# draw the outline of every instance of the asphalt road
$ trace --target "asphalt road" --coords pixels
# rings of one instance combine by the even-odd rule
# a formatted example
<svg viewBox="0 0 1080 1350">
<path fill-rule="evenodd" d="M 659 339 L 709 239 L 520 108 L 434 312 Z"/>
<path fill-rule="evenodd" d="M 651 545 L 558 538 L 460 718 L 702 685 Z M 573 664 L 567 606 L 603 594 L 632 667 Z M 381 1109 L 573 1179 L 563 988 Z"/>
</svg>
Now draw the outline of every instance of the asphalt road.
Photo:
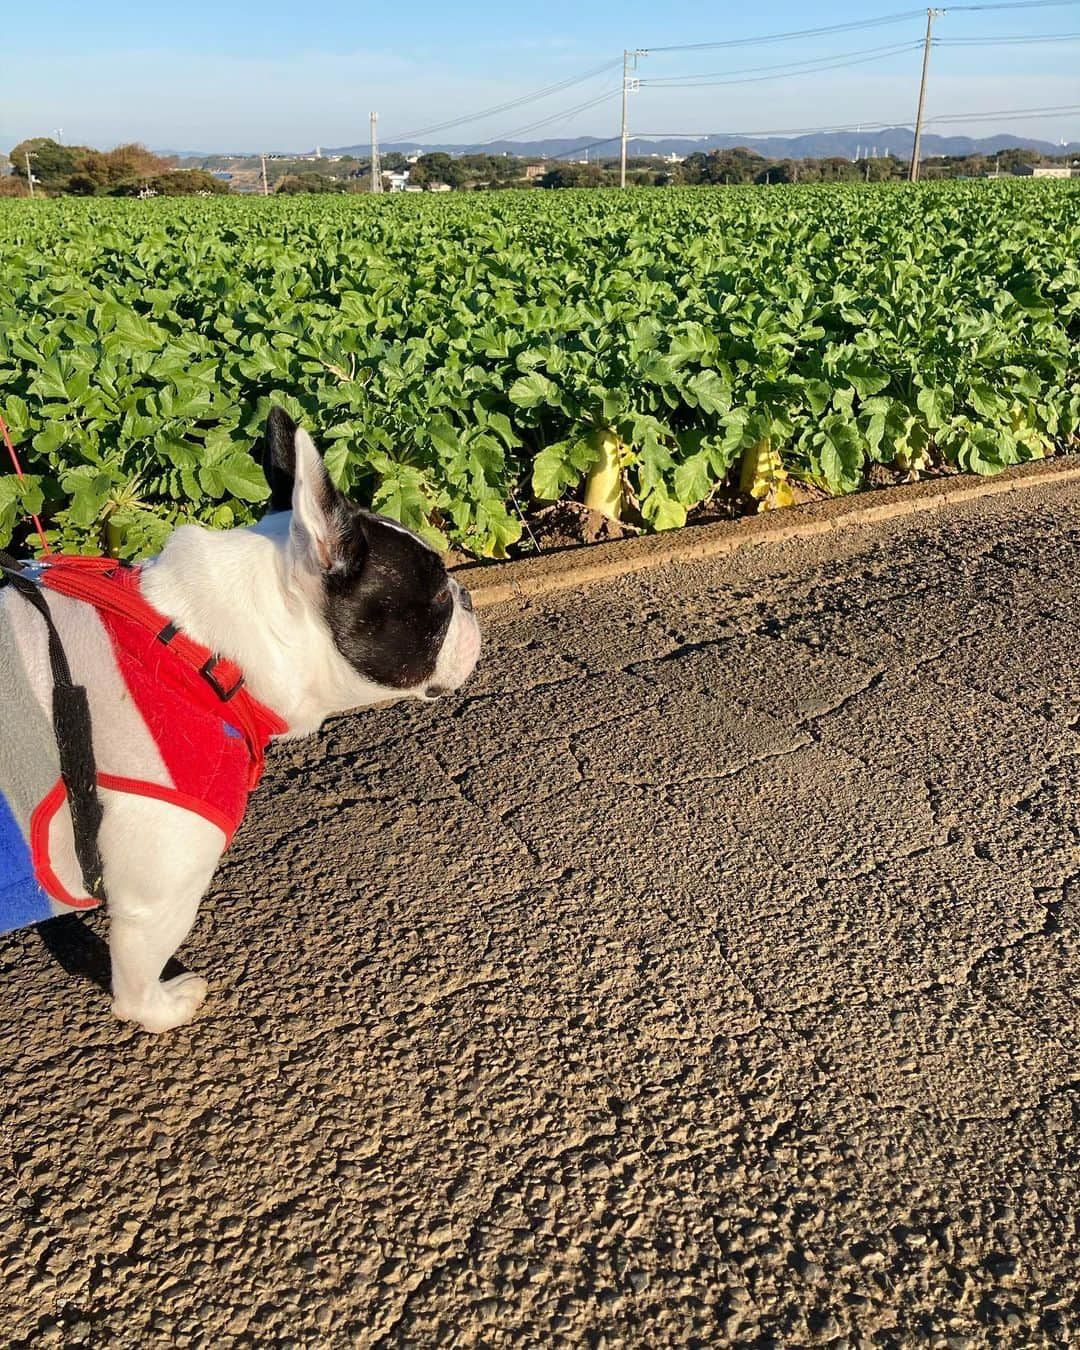
<svg viewBox="0 0 1080 1350">
<path fill-rule="evenodd" d="M 483 666 L 460 697 L 338 721 L 309 743 L 279 749 L 182 957 L 211 980 L 211 997 L 193 1027 L 157 1040 L 111 1021 L 99 952 L 66 920 L 1 944 L 0 1322 L 10 1347 L 451 1346 L 633 1347 L 1066 1345 L 1080 1338 L 1080 982 L 1080 488 L 1056 485 L 834 536 L 777 545 L 488 611 Z"/>
</svg>

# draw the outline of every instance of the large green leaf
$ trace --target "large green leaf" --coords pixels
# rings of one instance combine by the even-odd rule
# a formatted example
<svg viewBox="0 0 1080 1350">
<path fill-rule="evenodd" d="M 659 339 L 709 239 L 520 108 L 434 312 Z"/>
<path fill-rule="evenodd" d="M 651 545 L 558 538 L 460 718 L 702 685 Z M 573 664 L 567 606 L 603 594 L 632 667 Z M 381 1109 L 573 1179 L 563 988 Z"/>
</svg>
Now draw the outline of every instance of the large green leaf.
<svg viewBox="0 0 1080 1350">
<path fill-rule="evenodd" d="M 863 450 L 858 428 L 853 422 L 840 417 L 831 417 L 825 422 L 819 455 L 822 471 L 831 490 L 835 493 L 850 491 L 857 487 L 861 481 L 863 465 Z"/>
<path fill-rule="evenodd" d="M 533 408 L 543 404 L 553 402 L 556 395 L 556 387 L 548 378 L 538 371 L 534 370 L 516 380 L 510 388 L 509 397 L 514 404 L 523 408 Z"/>
<path fill-rule="evenodd" d="M 533 460 L 531 481 L 533 495 L 543 501 L 554 501 L 559 499 L 568 488 L 576 486 L 582 480 L 582 470 L 575 465 L 572 456 L 573 445 L 569 442 L 560 442 L 547 447 L 536 455 Z"/>
<path fill-rule="evenodd" d="M 244 501 L 254 503 L 266 500 L 270 494 L 268 486 L 262 470 L 249 455 L 237 454 L 221 462 L 218 466 L 225 491 Z"/>
<path fill-rule="evenodd" d="M 862 361 L 855 360 L 848 363 L 839 370 L 838 374 L 850 383 L 862 399 L 867 399 L 887 388 L 891 378 L 887 372 Z"/>
</svg>

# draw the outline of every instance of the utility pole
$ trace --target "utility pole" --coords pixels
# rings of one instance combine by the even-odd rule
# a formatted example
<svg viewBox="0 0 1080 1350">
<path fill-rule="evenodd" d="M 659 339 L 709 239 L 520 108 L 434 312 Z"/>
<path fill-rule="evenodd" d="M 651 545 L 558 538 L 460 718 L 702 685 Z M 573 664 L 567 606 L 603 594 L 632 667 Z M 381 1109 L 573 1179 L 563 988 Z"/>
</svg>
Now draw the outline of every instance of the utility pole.
<svg viewBox="0 0 1080 1350">
<path fill-rule="evenodd" d="M 266 162 L 266 154 L 260 155 L 261 163 L 262 192 L 264 196 L 269 195 Z"/>
<path fill-rule="evenodd" d="M 30 151 L 25 151 L 25 164 L 30 198 L 33 199 L 34 195 L 34 180 L 30 162 Z"/>
<path fill-rule="evenodd" d="M 946 14 L 946 9 L 927 8 L 927 24 L 924 48 L 922 71 L 909 180 L 914 183 L 918 181 L 921 146 L 922 125 L 929 61 L 932 42 L 932 31 L 934 18 Z"/>
<path fill-rule="evenodd" d="M 383 189 L 379 156 L 377 133 L 377 124 L 378 116 L 377 112 L 370 112 L 371 165 L 371 193 L 381 193 Z"/>
<path fill-rule="evenodd" d="M 633 59 L 635 71 L 638 59 L 649 54 L 646 49 L 635 49 L 631 51 L 623 49 L 623 72 L 621 114 L 620 153 L 620 187 L 625 189 L 628 133 L 628 94 L 640 90 L 640 81 L 635 77 L 629 75 L 629 62 Z"/>
</svg>

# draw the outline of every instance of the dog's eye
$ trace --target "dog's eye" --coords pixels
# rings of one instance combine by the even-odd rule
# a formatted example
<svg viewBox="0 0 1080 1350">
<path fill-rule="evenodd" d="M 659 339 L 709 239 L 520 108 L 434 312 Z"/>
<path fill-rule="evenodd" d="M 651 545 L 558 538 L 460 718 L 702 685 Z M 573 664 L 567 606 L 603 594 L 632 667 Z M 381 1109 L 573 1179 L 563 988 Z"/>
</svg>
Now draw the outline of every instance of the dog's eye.
<svg viewBox="0 0 1080 1350">
<path fill-rule="evenodd" d="M 451 594 L 449 586 L 442 588 L 434 597 L 434 603 L 438 605 L 445 605 L 451 598 Z"/>
</svg>

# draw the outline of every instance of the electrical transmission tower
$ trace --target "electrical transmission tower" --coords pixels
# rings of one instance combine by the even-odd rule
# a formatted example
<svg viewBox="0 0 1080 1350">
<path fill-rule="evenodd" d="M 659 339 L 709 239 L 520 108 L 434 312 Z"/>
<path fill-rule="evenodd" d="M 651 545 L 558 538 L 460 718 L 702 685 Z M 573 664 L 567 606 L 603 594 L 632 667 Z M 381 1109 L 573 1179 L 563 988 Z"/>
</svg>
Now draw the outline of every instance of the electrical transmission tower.
<svg viewBox="0 0 1080 1350">
<path fill-rule="evenodd" d="M 381 193 L 383 188 L 378 146 L 377 123 L 379 115 L 375 112 L 370 112 L 371 169 L 371 193 Z"/>
</svg>

